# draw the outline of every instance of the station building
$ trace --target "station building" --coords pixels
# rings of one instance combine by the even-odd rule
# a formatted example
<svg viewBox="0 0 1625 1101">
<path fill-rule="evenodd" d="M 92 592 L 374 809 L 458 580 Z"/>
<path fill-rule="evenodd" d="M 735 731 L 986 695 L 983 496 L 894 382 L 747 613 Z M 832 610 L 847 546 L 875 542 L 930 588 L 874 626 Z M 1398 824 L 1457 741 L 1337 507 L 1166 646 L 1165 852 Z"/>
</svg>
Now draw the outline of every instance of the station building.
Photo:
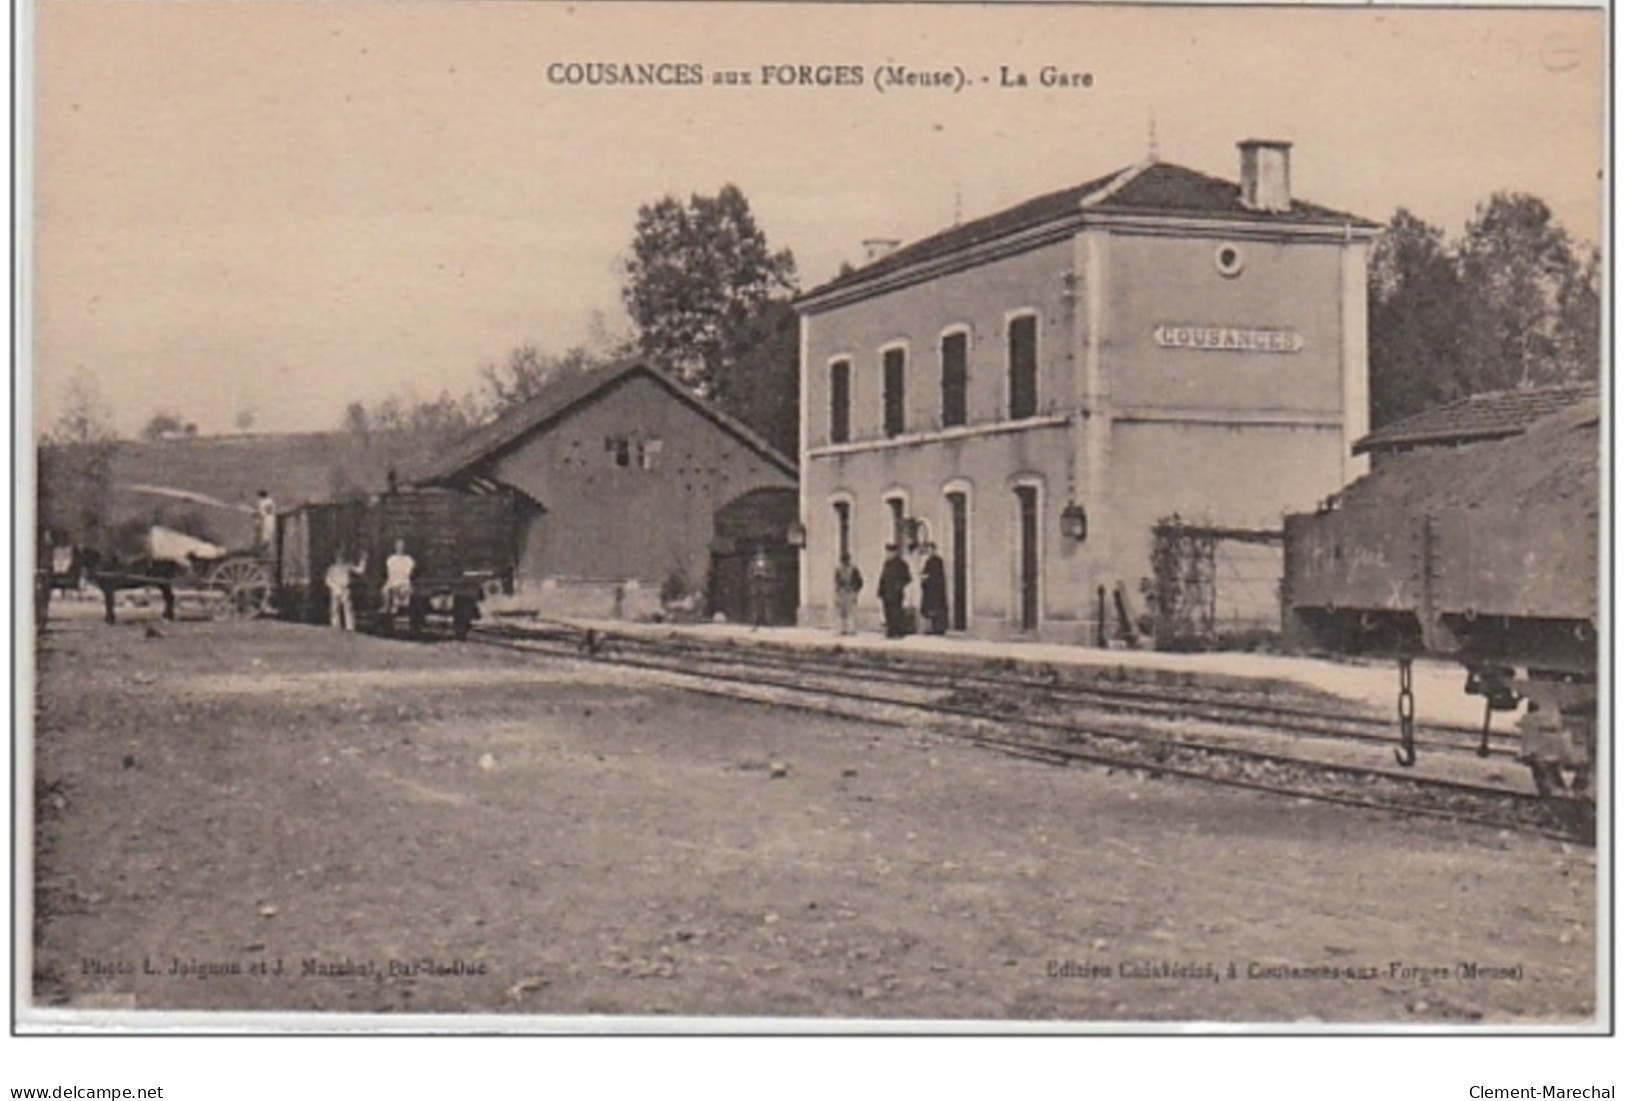
<svg viewBox="0 0 1625 1101">
<path fill-rule="evenodd" d="M 1029 637 L 1086 644 L 1102 641 L 1110 594 L 1138 593 L 1151 573 L 1152 528 L 1166 518 L 1247 532 L 1280 532 L 1283 514 L 1311 508 L 1364 470 L 1350 446 L 1367 432 L 1366 272 L 1376 224 L 1293 198 L 1288 142 L 1241 141 L 1239 181 L 1232 182 L 1154 159 L 900 247 L 801 296 L 801 518 L 807 531 L 800 592 L 801 622 L 819 626 L 832 621 L 832 573 L 840 553 L 848 551 L 870 580 L 859 606 L 870 627 L 879 620 L 874 588 L 886 545 L 935 542 L 946 564 L 950 629 L 982 637 Z"/>
<path fill-rule="evenodd" d="M 556 615 L 635 619 L 667 611 L 674 600 L 686 601 L 694 613 L 743 620 L 747 613 L 746 573 L 749 560 L 759 549 L 773 562 L 776 594 L 768 618 L 777 623 L 795 622 L 798 554 L 788 541 L 797 513 L 796 464 L 739 421 L 697 397 L 669 375 L 636 359 L 556 379 L 529 400 L 473 433 L 413 473 L 413 482 L 474 492 L 513 492 L 521 502 L 513 593 L 489 602 L 491 606 Z"/>
</svg>

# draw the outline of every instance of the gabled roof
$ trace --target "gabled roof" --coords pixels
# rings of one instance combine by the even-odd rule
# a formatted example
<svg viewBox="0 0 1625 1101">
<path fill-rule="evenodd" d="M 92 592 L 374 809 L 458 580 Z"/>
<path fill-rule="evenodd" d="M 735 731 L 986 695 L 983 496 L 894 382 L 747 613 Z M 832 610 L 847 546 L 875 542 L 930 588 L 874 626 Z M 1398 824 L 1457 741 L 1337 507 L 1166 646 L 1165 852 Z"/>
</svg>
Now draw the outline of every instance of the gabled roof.
<svg viewBox="0 0 1625 1101">
<path fill-rule="evenodd" d="M 1498 438 L 1474 440 L 1465 446 L 1404 452 L 1390 456 L 1375 469 L 1345 488 L 1339 496 L 1344 507 L 1401 508 L 1418 512 L 1469 508 L 1512 509 L 1556 501 L 1568 501 L 1593 514 L 1597 513 L 1602 452 L 1599 443 L 1601 401 L 1595 396 L 1579 399 L 1567 408 L 1536 419 L 1523 431 Z"/>
<path fill-rule="evenodd" d="M 1377 224 L 1355 216 L 1294 199 L 1290 212 L 1272 213 L 1255 210 L 1241 204 L 1241 185 L 1173 164 L 1149 161 L 1038 197 L 999 212 L 926 237 L 803 294 L 802 300 L 863 282 L 1019 232 L 1053 223 L 1083 220 L 1086 210 L 1106 213 L 1216 218 L 1254 223 L 1377 229 Z"/>
<path fill-rule="evenodd" d="M 1353 453 L 1382 452 L 1421 446 L 1443 446 L 1518 435 L 1537 420 L 1581 402 L 1598 398 L 1599 388 L 1593 382 L 1476 394 L 1423 412 L 1385 426 L 1367 435 L 1354 444 Z"/>
<path fill-rule="evenodd" d="M 695 395 L 669 375 L 636 358 L 561 377 L 547 384 L 538 394 L 456 441 L 445 453 L 412 474 L 409 480 L 419 486 L 449 482 L 474 472 L 476 468 L 520 444 L 525 438 L 562 420 L 579 407 L 638 376 L 646 376 L 790 476 L 796 477 L 796 463 L 743 423 Z"/>
</svg>

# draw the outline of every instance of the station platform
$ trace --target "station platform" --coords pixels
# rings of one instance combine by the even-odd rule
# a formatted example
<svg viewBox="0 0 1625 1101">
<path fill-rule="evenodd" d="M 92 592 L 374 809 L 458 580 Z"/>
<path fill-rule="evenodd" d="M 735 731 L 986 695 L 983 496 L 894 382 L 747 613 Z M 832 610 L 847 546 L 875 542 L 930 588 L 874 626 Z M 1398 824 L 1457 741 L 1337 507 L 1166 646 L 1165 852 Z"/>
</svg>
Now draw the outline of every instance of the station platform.
<svg viewBox="0 0 1625 1101">
<path fill-rule="evenodd" d="M 605 619 L 573 618 L 550 622 L 595 629 L 601 634 L 657 638 L 691 637 L 698 641 L 726 644 L 887 653 L 930 660 L 959 659 L 1014 662 L 1021 665 L 1093 668 L 1129 679 L 1157 680 L 1162 675 L 1195 684 L 1248 686 L 1317 694 L 1345 702 L 1353 710 L 1380 717 L 1394 717 L 1397 732 L 1398 671 L 1395 661 L 1359 658 L 1330 659 L 1249 652 L 1168 653 L 1148 650 L 1092 648 L 1049 643 L 984 640 L 955 636 L 914 635 L 892 640 L 874 632 L 840 636 L 829 630 L 797 627 L 753 627 L 735 623 L 644 623 Z M 1484 699 L 1465 694 L 1466 669 L 1455 663 L 1418 658 L 1412 667 L 1417 719 L 1422 723 L 1478 729 L 1483 719 Z M 1492 729 L 1512 731 L 1519 712 L 1496 713 Z M 503 621 L 522 628 L 524 619 Z"/>
</svg>

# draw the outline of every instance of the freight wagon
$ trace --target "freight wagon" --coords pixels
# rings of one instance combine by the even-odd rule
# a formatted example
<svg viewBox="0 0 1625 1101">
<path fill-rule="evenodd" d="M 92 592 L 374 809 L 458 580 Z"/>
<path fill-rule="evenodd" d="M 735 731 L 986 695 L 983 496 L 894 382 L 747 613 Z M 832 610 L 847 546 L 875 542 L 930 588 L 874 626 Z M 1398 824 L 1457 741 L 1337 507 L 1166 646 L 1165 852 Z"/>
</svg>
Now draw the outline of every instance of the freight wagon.
<svg viewBox="0 0 1625 1101">
<path fill-rule="evenodd" d="M 1321 650 L 1390 654 L 1400 659 L 1401 764 L 1415 761 L 1408 673 L 1410 659 L 1424 654 L 1452 658 L 1467 667 L 1466 692 L 1485 697 L 1485 738 L 1493 712 L 1528 707 L 1518 723 L 1524 736 L 1523 756 L 1541 793 L 1588 794 L 1596 752 L 1599 601 L 1598 406 L 1595 400 L 1546 418 L 1512 439 L 1395 455 L 1376 471 L 1347 489 L 1321 513 L 1286 518 L 1284 597 L 1287 637 Z"/>
<path fill-rule="evenodd" d="M 279 515 L 276 605 L 283 618 L 318 624 L 329 619 L 329 596 L 325 581 L 326 570 L 342 557 L 359 568 L 350 589 L 358 623 L 384 633 L 396 629 L 396 616 L 386 613 L 383 600 L 385 562 L 399 540 L 414 561 L 411 599 L 405 612 L 410 631 L 420 633 L 431 616 L 446 617 L 456 638 L 465 637 L 487 593 L 511 590 L 516 554 L 515 502 L 509 493 L 478 495 L 439 489 L 416 489 L 345 501 L 307 504 Z"/>
</svg>

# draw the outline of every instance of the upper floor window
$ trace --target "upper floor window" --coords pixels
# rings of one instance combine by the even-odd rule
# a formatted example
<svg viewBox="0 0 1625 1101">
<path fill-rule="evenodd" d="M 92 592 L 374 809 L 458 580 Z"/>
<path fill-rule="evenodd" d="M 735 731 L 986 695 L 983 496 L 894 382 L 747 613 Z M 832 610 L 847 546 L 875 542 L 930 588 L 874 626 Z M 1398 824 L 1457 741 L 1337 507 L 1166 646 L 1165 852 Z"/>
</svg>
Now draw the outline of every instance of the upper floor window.
<svg viewBox="0 0 1625 1101">
<path fill-rule="evenodd" d="M 843 359 L 833 362 L 830 369 L 830 406 L 829 439 L 831 443 L 844 443 L 850 440 L 851 362 Z"/>
<path fill-rule="evenodd" d="M 884 350 L 882 357 L 883 379 L 883 430 L 886 437 L 896 437 L 904 432 L 906 350 L 899 347 Z"/>
<path fill-rule="evenodd" d="M 942 394 L 942 427 L 963 426 L 967 420 L 968 353 L 968 334 L 962 330 L 943 335 L 940 347 L 942 374 L 941 382 Z"/>
<path fill-rule="evenodd" d="M 1007 328 L 1007 357 L 1009 377 L 1009 415 L 1013 420 L 1035 416 L 1038 408 L 1038 379 L 1037 316 L 1030 314 L 1023 314 L 1010 319 Z"/>
</svg>

